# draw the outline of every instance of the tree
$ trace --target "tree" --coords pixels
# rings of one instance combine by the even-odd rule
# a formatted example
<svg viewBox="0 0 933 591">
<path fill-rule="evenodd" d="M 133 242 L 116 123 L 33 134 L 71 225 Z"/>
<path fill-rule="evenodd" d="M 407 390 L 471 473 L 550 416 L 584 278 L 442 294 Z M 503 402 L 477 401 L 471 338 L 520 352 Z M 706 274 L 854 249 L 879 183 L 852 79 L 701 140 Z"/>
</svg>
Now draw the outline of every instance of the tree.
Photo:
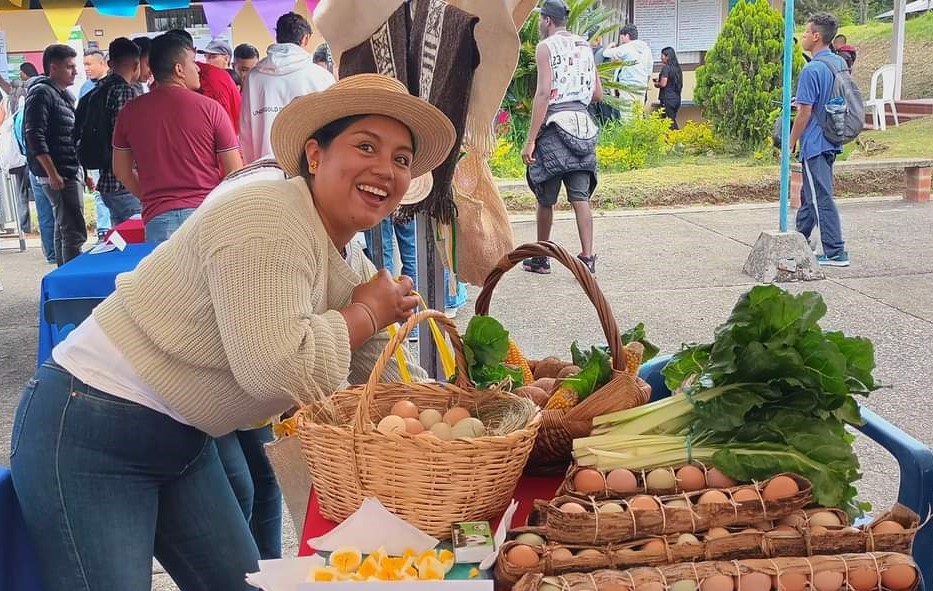
<svg viewBox="0 0 933 591">
<path fill-rule="evenodd" d="M 781 105 L 783 65 L 783 17 L 764 0 L 745 0 L 739 2 L 732 10 L 714 46 L 707 54 L 705 63 L 697 71 L 697 85 L 693 96 L 712 124 L 716 133 L 742 150 L 751 152 L 760 148 L 770 136 L 772 112 Z M 801 50 L 796 46 L 793 59 L 794 80 L 804 64 Z"/>
</svg>

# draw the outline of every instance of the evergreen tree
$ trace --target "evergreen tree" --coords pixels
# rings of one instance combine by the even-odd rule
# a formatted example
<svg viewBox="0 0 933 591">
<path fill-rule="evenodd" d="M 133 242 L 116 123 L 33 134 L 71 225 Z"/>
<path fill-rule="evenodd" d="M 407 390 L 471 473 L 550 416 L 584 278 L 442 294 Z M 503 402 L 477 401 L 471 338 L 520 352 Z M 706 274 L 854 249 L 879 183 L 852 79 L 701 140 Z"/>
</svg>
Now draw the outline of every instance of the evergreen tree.
<svg viewBox="0 0 933 591">
<path fill-rule="evenodd" d="M 707 53 L 705 63 L 697 71 L 696 102 L 703 108 L 705 116 L 710 120 L 716 133 L 742 150 L 753 151 L 760 148 L 770 136 L 773 111 L 780 107 L 782 95 L 783 53 L 783 16 L 771 7 L 766 0 L 740 0 L 732 10 L 713 48 Z M 793 66 L 794 80 L 805 63 L 800 48 L 795 47 Z"/>
</svg>

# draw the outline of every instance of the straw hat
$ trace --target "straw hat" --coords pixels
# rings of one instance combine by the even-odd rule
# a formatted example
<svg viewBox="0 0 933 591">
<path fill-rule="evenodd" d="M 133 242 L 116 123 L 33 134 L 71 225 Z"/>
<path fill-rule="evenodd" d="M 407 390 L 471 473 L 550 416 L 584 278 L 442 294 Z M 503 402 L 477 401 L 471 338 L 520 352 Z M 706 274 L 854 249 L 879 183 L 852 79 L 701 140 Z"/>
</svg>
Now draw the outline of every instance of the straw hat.
<svg viewBox="0 0 933 591">
<path fill-rule="evenodd" d="M 456 139 L 455 127 L 440 110 L 427 102 L 409 94 L 405 86 L 394 78 L 376 74 L 361 74 L 342 79 L 326 90 L 297 98 L 287 105 L 275 118 L 271 133 L 272 149 L 276 159 L 288 177 L 298 176 L 302 173 L 301 162 L 306 143 L 313 133 L 329 123 L 347 116 L 362 115 L 382 115 L 398 120 L 410 129 L 415 141 L 415 151 L 411 165 L 412 180 L 429 173 L 448 157 Z"/>
</svg>

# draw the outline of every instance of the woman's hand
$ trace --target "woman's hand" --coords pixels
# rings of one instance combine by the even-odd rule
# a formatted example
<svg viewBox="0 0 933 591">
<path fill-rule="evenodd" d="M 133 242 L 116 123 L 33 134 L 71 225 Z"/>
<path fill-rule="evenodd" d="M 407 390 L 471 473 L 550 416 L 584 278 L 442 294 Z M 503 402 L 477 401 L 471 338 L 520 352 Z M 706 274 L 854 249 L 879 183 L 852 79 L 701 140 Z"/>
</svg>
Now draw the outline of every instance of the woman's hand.
<svg viewBox="0 0 933 591">
<path fill-rule="evenodd" d="M 377 331 L 382 329 L 396 322 L 403 322 L 411 316 L 419 303 L 419 298 L 413 294 L 413 283 L 410 277 L 402 276 L 398 282 L 394 280 L 386 270 L 382 269 L 371 279 L 367 282 L 359 285 L 355 288 L 351 297 L 351 302 L 365 305 L 372 311 Z"/>
</svg>

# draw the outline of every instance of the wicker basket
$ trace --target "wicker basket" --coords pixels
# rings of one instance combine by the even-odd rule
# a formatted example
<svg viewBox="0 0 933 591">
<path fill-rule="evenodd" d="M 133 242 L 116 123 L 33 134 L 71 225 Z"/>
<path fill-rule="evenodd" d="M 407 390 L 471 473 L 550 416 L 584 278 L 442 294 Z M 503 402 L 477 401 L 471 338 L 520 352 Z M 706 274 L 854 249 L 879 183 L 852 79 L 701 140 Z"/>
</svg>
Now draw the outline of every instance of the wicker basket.
<svg viewBox="0 0 933 591">
<path fill-rule="evenodd" d="M 739 577 L 757 573 L 773 576 L 797 574 L 809 577 L 825 572 L 836 572 L 844 575 L 856 569 L 867 569 L 882 573 L 895 566 L 912 566 L 917 574 L 916 582 L 904 591 L 911 591 L 917 588 L 920 582 L 919 570 L 910 556 L 898 553 L 876 552 L 878 553 L 842 554 L 832 556 L 802 557 L 685 563 L 657 567 L 648 567 L 623 570 L 599 570 L 588 573 L 569 573 L 564 575 L 548 577 L 537 573 L 523 576 L 514 587 L 514 591 L 538 591 L 544 583 L 565 591 L 604 591 L 626 589 L 669 588 L 674 583 L 687 580 L 698 582 L 715 575 Z M 741 590 L 741 581 L 737 581 L 736 588 Z"/>
<path fill-rule="evenodd" d="M 868 552 L 894 552 L 910 554 L 913 540 L 919 526 L 919 517 L 901 504 L 874 520 L 871 524 L 857 530 L 842 527 L 832 528 L 821 534 L 812 534 L 806 526 L 792 532 L 758 532 L 736 529 L 728 536 L 693 544 L 677 544 L 678 534 L 645 538 L 615 545 L 597 546 L 553 544 L 534 548 L 539 556 L 539 562 L 532 567 L 522 568 L 511 564 L 504 558 L 516 542 L 508 540 L 501 549 L 495 566 L 496 581 L 513 585 L 525 574 L 538 573 L 550 576 L 574 572 L 589 572 L 601 569 L 620 569 L 644 566 L 660 566 L 681 562 L 826 555 Z M 904 532 L 893 534 L 874 534 L 870 528 L 884 519 L 894 521 L 906 528 Z M 646 552 L 641 548 L 652 539 L 663 541 L 665 552 Z M 555 557 L 554 550 L 564 547 L 575 554 L 569 558 Z M 520 528 L 509 536 L 527 531 L 546 537 L 546 533 L 536 528 Z M 597 550 L 580 555 L 579 551 L 587 549 Z M 828 509 L 815 509 L 810 512 L 823 511 Z"/>
<path fill-rule="evenodd" d="M 650 398 L 650 386 L 642 380 L 625 373 L 625 357 L 618 327 L 610 307 L 593 276 L 583 262 L 552 241 L 524 244 L 501 259 L 486 279 L 476 302 L 475 313 L 488 316 L 492 293 L 502 276 L 525 258 L 543 256 L 554 259 L 571 271 L 595 308 L 608 343 L 613 365 L 612 379 L 570 410 L 547 410 L 542 412 L 542 425 L 528 464 L 527 472 L 542 475 L 560 475 L 565 473 L 571 461 L 573 439 L 590 435 L 593 417 L 635 407 L 646 403 Z"/>
<path fill-rule="evenodd" d="M 451 538 L 451 526 L 456 522 L 493 519 L 506 509 L 531 451 L 540 423 L 539 413 L 531 401 L 503 391 L 473 391 L 467 380 L 466 363 L 460 338 L 453 323 L 440 312 L 429 310 L 414 314 L 391 340 L 377 361 L 367 384 L 338 392 L 324 402 L 303 407 L 298 414 L 299 433 L 323 516 L 341 522 L 358 509 L 365 497 L 376 497 L 392 512 L 428 534 L 444 540 Z M 394 402 L 410 400 L 420 408 L 444 411 L 453 406 L 464 406 L 482 419 L 492 406 L 513 405 L 516 412 L 528 415 L 525 427 L 503 435 L 445 441 L 437 438 L 375 431 L 374 423 L 387 414 Z M 393 353 L 415 326 L 428 318 L 434 318 L 450 337 L 457 363 L 457 384 L 429 383 L 403 384 L 378 382 Z"/>
</svg>

